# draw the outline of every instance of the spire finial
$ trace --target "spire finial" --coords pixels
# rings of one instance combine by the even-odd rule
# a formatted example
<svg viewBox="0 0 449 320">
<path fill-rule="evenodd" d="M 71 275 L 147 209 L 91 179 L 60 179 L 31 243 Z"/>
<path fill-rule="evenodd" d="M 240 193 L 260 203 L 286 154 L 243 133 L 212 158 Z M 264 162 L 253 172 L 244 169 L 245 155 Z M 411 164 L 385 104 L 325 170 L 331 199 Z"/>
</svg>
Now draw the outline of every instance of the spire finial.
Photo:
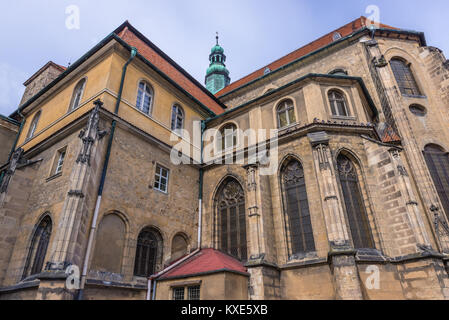
<svg viewBox="0 0 449 320">
<path fill-rule="evenodd" d="M 218 42 L 219 38 L 219 34 L 220 33 L 216 32 L 216 44 L 219 45 L 219 40 Z"/>
</svg>

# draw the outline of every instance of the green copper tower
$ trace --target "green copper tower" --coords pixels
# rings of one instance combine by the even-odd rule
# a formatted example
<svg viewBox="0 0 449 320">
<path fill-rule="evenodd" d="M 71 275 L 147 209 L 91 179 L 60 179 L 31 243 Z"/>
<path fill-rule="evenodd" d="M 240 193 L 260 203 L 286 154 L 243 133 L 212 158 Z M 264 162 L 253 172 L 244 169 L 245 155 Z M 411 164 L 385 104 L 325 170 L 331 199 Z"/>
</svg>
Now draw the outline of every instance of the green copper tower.
<svg viewBox="0 0 449 320">
<path fill-rule="evenodd" d="M 218 40 L 218 34 L 217 32 L 216 41 L 216 45 L 211 49 L 211 53 L 209 57 L 210 64 L 207 70 L 205 81 L 206 87 L 212 94 L 214 94 L 230 84 L 230 80 L 229 73 L 225 65 L 226 57 L 224 54 L 224 49 L 219 45 Z"/>
</svg>

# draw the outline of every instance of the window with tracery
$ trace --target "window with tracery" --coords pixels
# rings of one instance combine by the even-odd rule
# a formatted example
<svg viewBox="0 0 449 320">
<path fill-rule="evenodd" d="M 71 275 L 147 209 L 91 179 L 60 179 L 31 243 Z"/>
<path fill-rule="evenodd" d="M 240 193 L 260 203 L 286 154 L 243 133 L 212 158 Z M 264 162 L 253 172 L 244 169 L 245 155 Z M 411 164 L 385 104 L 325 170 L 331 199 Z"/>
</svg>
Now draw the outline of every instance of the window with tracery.
<svg viewBox="0 0 449 320">
<path fill-rule="evenodd" d="M 243 189 L 239 183 L 233 179 L 228 179 L 222 186 L 218 195 L 217 203 L 218 229 L 218 235 L 219 249 L 243 261 L 247 259 L 246 219 L 245 196 Z"/>
<path fill-rule="evenodd" d="M 449 219 L 449 154 L 440 147 L 436 145 L 427 145 L 424 150 L 424 154 L 427 165 L 431 174 L 432 179 L 436 188 L 446 214 Z"/>
<path fill-rule="evenodd" d="M 291 246 L 291 253 L 295 254 L 311 252 L 315 251 L 315 247 L 312 227 L 305 181 L 303 168 L 299 161 L 295 160 L 291 160 L 286 164 L 282 170 L 282 181 L 285 206 L 285 218 Z"/>
<path fill-rule="evenodd" d="M 357 171 L 355 165 L 349 158 L 342 154 L 338 156 L 337 162 L 338 172 L 343 194 L 344 202 L 346 209 L 348 221 L 353 241 L 354 247 L 358 249 L 361 248 L 374 248 L 374 244 L 364 203 L 360 187 Z"/>
<path fill-rule="evenodd" d="M 34 232 L 29 250 L 27 259 L 26 264 L 24 269 L 23 278 L 33 275 L 38 274 L 42 271 L 47 250 L 52 230 L 52 222 L 51 217 L 47 216 L 42 219 L 37 227 Z"/>
</svg>

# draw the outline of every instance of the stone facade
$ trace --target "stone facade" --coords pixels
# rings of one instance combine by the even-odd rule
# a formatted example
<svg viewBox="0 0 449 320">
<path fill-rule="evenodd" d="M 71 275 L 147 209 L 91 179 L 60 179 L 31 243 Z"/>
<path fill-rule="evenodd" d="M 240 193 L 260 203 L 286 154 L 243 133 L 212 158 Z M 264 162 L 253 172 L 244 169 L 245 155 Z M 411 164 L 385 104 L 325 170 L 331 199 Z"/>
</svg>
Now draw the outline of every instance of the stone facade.
<svg viewBox="0 0 449 320">
<path fill-rule="evenodd" d="M 131 59 L 124 82 L 120 87 L 121 76 L 131 50 L 115 40 L 75 69 L 69 79 L 44 97 L 33 102 L 23 111 L 29 123 L 38 110 L 53 109 L 55 114 L 44 116 L 36 137 L 27 140 L 22 133 L 14 158 L 4 166 L 6 174 L 0 199 L 0 299 L 145 299 L 153 294 L 156 299 L 172 299 L 175 287 L 200 285 L 200 299 L 337 299 L 346 300 L 375 299 L 449 299 L 449 229 L 443 203 L 423 153 L 427 145 L 438 145 L 447 152 L 449 148 L 449 81 L 448 63 L 440 50 L 429 46 L 415 32 L 404 36 L 396 31 L 364 30 L 334 43 L 219 98 L 229 107 L 227 112 L 213 116 L 168 76 L 140 56 Z M 138 272 L 139 251 L 146 230 L 153 235 L 153 276 L 183 256 L 196 253 L 199 247 L 225 250 L 218 201 L 223 182 L 234 180 L 243 190 L 244 213 L 238 238 L 245 237 L 247 276 L 219 269 L 214 274 L 192 275 L 174 279 L 151 279 L 154 288 L 148 288 L 148 279 Z M 309 218 L 313 250 L 294 250 L 295 229 L 284 179 L 284 168 L 293 161 L 302 168 L 295 178 L 301 180 L 301 228 Z M 178 165 L 171 160 L 173 146 L 180 142 L 185 143 L 184 158 L 188 158 L 187 150 L 200 151 L 200 147 L 181 134 L 174 135 L 170 127 L 171 106 L 175 103 L 184 106 L 186 132 L 192 134 L 197 120 L 201 120 L 208 139 L 204 143 L 202 160 Z M 268 144 L 267 136 L 246 137 L 238 133 L 234 145 L 223 153 L 214 153 L 213 147 L 222 140 L 208 129 L 219 130 L 230 124 L 241 130 L 272 130 L 277 147 Z M 29 269 L 36 251 L 34 242 L 40 222 L 48 215 L 53 223 L 42 271 L 31 275 Z M 389 63 L 394 57 L 407 61 L 422 95 L 402 95 Z M 135 102 L 142 79 L 152 84 L 154 96 L 151 113 L 141 112 Z M 66 114 L 77 80 L 88 77 L 80 108 Z M 287 100 L 291 102 L 291 123 L 284 127 L 278 117 L 278 105 Z M 346 115 L 338 114 L 328 96 L 334 89 L 345 98 Z M 252 160 L 249 150 L 258 144 L 260 154 L 264 144 L 269 145 L 268 162 Z M 79 267 L 81 291 L 69 285 L 70 274 L 67 269 Z M 353 190 L 348 194 L 344 176 L 348 172 L 341 159 L 349 166 Z M 160 190 L 161 167 L 168 171 L 167 190 Z M 65 152 L 62 171 L 54 173 L 61 153 Z M 425 115 L 413 113 L 413 104 L 425 108 Z M 367 249 L 358 245 L 359 237 L 371 242 Z M 329 75 L 337 69 L 346 71 L 347 75 Z M 241 156 L 241 163 L 225 162 Z M 365 220 L 352 215 L 356 210 Z M 365 225 L 358 229 L 353 224 Z"/>
</svg>

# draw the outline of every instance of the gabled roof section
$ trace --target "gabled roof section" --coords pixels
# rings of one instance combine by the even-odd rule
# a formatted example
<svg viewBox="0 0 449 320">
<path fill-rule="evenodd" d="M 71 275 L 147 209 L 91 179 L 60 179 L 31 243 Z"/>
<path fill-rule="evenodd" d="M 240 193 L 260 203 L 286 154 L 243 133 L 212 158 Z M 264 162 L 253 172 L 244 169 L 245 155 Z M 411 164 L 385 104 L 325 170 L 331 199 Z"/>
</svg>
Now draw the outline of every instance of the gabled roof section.
<svg viewBox="0 0 449 320">
<path fill-rule="evenodd" d="M 268 68 L 272 71 L 274 71 L 307 55 L 315 51 L 325 47 L 336 41 L 334 35 L 338 34 L 339 37 L 344 38 L 372 24 L 372 21 L 363 16 L 347 24 L 300 48 L 262 68 L 248 75 L 243 78 L 232 83 L 220 91 L 216 93 L 216 97 L 221 97 L 265 75 L 264 71 Z M 378 27 L 382 29 L 399 30 L 399 29 L 380 23 Z"/>
<path fill-rule="evenodd" d="M 248 275 L 246 267 L 238 260 L 228 255 L 217 250 L 208 248 L 209 249 L 203 249 L 198 253 L 168 272 L 162 275 L 159 279 L 160 280 L 175 278 L 180 278 L 192 276 L 222 272 L 231 272 Z"/>
<path fill-rule="evenodd" d="M 127 21 L 126 21 L 113 32 L 131 46 L 136 47 L 139 53 L 180 86 L 204 105 L 217 114 L 222 113 L 227 107 L 213 95 L 188 73 L 153 43 L 135 28 Z"/>
</svg>

